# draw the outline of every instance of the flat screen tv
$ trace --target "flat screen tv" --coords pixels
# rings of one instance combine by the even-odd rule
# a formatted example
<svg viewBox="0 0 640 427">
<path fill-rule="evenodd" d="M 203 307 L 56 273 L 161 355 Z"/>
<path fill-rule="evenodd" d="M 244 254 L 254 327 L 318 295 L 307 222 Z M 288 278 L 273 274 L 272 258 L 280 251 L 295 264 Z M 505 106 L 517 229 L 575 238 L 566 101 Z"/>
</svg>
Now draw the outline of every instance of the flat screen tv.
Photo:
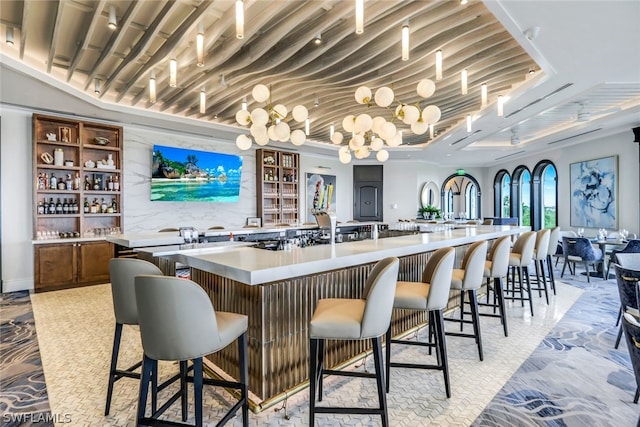
<svg viewBox="0 0 640 427">
<path fill-rule="evenodd" d="M 154 145 L 153 149 L 151 191 L 151 201 L 189 201 L 212 202 L 237 202 L 239 198 L 241 180 L 242 160 L 241 156 L 173 147 Z"/>
</svg>

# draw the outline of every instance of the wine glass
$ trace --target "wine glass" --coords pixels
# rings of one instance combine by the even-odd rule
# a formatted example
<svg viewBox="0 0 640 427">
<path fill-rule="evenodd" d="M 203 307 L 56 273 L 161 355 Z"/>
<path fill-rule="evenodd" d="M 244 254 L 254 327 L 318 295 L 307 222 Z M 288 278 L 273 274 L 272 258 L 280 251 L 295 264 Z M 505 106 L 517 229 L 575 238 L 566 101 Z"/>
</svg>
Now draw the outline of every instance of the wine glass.
<svg viewBox="0 0 640 427">
<path fill-rule="evenodd" d="M 577 233 L 579 237 L 583 237 L 584 235 L 584 228 L 581 227 L 580 229 L 579 227 Z"/>
</svg>

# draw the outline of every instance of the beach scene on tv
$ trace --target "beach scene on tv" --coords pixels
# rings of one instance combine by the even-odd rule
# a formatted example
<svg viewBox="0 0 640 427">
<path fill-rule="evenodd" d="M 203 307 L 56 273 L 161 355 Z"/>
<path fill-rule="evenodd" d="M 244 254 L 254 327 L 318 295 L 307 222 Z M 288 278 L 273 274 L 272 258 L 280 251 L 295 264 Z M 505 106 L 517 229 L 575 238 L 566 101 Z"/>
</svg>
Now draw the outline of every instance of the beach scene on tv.
<svg viewBox="0 0 640 427">
<path fill-rule="evenodd" d="M 216 202 L 237 202 L 239 198 L 241 180 L 242 162 L 241 156 L 194 150 L 189 149 L 154 145 L 153 150 L 151 189 L 151 201 L 193 201 Z"/>
</svg>

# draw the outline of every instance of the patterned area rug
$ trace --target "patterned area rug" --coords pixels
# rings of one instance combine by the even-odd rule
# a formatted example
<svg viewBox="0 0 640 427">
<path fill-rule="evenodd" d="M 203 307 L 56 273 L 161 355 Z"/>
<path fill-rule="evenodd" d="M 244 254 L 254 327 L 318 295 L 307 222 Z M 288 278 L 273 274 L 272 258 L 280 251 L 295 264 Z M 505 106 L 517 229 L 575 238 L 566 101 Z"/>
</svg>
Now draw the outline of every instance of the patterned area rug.
<svg viewBox="0 0 640 427">
<path fill-rule="evenodd" d="M 27 291 L 0 294 L 0 359 L 0 426 L 53 426 L 53 418 L 50 411 L 44 375 L 42 367 L 30 298 Z"/>
<path fill-rule="evenodd" d="M 636 386 L 627 349 L 623 338 L 618 349 L 613 348 L 619 328 L 615 326 L 619 305 L 619 298 L 615 276 L 607 281 L 592 277 L 590 283 L 579 273 L 575 276 L 565 275 L 563 281 L 577 288 L 583 289 L 584 293 L 504 386 L 472 425 L 479 426 L 634 426 L 640 414 L 640 404 L 632 403 Z"/>
</svg>

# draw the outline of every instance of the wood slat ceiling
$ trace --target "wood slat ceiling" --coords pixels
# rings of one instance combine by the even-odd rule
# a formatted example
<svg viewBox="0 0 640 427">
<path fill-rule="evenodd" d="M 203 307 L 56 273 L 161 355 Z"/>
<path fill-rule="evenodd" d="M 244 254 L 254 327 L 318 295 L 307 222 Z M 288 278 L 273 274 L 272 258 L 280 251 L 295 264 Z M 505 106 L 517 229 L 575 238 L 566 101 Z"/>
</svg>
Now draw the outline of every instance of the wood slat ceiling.
<svg viewBox="0 0 640 427">
<path fill-rule="evenodd" d="M 463 6 L 457 1 L 408 1 L 370 0 L 365 2 L 365 28 L 363 34 L 355 34 L 355 8 L 352 0 L 265 1 L 245 0 L 245 35 L 242 40 L 235 37 L 235 2 L 230 0 L 161 0 L 147 1 L 83 0 L 41 1 L 2 1 L 0 17 L 3 24 L 14 27 L 19 35 L 21 60 L 84 92 L 93 93 L 95 79 L 100 80 L 100 99 L 108 102 L 236 126 L 234 115 L 246 97 L 250 110 L 259 106 L 250 96 L 252 86 L 261 83 L 272 87 L 272 100 L 290 108 L 300 103 L 308 108 L 311 127 L 309 139 L 329 144 L 329 127 L 332 123 L 339 131 L 344 115 L 366 112 L 354 99 L 354 91 L 362 84 L 374 89 L 391 86 L 400 102 L 439 106 L 443 115 L 435 130 L 441 134 L 464 120 L 465 115 L 480 112 L 480 85 L 488 84 L 490 102 L 525 81 L 529 68 L 539 68 L 480 1 L 472 1 Z M 426 101 L 418 98 L 415 89 L 419 79 L 435 79 L 435 53 L 439 48 L 444 52 L 444 79 L 437 82 L 435 95 Z M 195 41 L 199 25 L 205 30 L 205 67 L 196 67 Z M 410 26 L 410 60 L 401 61 L 401 28 L 407 20 Z M 412 135 L 408 127 L 402 124 L 405 145 L 428 143 L 427 135 Z M 178 85 L 169 88 L 168 71 L 170 58 L 178 60 Z M 151 74 L 155 74 L 158 89 L 156 104 L 149 103 L 148 84 Z M 468 95 L 460 95 L 460 71 L 466 68 L 469 74 Z M 118 27 L 115 32 L 108 28 L 109 10 L 112 5 L 116 10 Z M 203 87 L 207 94 L 206 114 L 199 113 L 199 94 Z M 368 114 L 390 116 L 389 111 L 373 106 Z M 312 39 L 322 34 L 322 44 L 316 46 Z M 304 126 L 292 123 L 292 129 Z"/>
</svg>

